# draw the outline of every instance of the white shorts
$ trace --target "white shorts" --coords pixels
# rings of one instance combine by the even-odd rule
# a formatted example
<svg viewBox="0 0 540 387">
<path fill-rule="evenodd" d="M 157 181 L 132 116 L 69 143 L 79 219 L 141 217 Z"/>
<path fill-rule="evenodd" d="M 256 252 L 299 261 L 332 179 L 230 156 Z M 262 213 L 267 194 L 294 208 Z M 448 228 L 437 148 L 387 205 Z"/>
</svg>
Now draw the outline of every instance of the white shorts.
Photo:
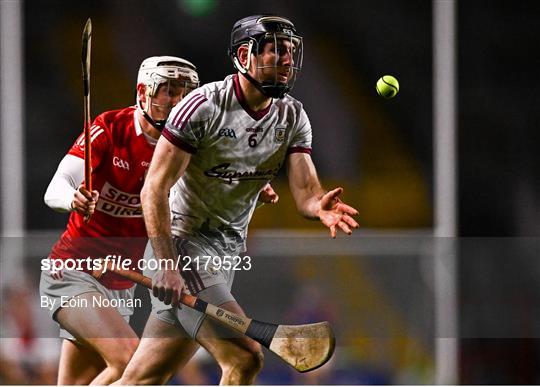
<svg viewBox="0 0 540 387">
<path fill-rule="evenodd" d="M 173 241 L 177 256 L 186 257 L 191 257 L 191 270 L 182 270 L 182 276 L 190 293 L 207 302 L 218 306 L 231 301 L 236 301 L 231 292 L 232 285 L 234 278 L 234 270 L 216 269 L 210 264 L 206 265 L 203 256 L 220 257 L 224 255 L 215 248 L 198 240 L 174 237 Z M 191 338 L 195 338 L 198 331 L 205 317 L 202 313 L 186 306 L 174 307 L 165 304 L 151 294 L 150 290 L 152 305 L 152 313 L 156 318 L 169 324 L 182 326 Z M 145 260 L 156 259 L 149 241 L 146 248 L 144 258 Z M 152 278 L 156 270 L 145 270 L 144 275 Z M 200 258 L 198 262 L 194 261 L 195 256 Z M 185 261 L 186 266 L 189 261 Z"/>
<path fill-rule="evenodd" d="M 89 274 L 81 271 L 73 270 L 64 270 L 60 279 L 53 278 L 49 272 L 44 271 L 41 273 L 40 286 L 40 293 L 41 297 L 46 297 L 53 306 L 47 309 L 52 318 L 56 322 L 56 314 L 60 309 L 63 302 L 85 293 L 92 292 L 96 292 L 100 293 L 109 300 L 133 300 L 134 296 L 135 286 L 125 289 L 118 290 L 110 289 L 104 286 L 97 280 Z M 129 318 L 134 312 L 134 308 L 126 306 L 127 302 L 118 304 L 122 305 L 117 308 L 120 315 L 129 323 Z M 71 334 L 60 326 L 60 337 L 74 341 L 75 339 Z"/>
</svg>

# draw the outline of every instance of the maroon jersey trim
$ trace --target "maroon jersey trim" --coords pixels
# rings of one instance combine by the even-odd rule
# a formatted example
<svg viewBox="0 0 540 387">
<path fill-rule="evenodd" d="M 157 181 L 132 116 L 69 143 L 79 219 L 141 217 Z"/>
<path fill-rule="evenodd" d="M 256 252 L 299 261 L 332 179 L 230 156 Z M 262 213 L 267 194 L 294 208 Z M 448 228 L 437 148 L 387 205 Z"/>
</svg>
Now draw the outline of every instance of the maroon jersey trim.
<svg viewBox="0 0 540 387">
<path fill-rule="evenodd" d="M 162 133 L 163 138 L 164 137 L 170 142 L 174 145 L 183 150 L 191 154 L 197 153 L 195 152 L 198 150 L 186 142 L 180 139 L 173 134 L 166 128 L 165 128 Z"/>
<path fill-rule="evenodd" d="M 233 77 L 234 88 L 234 92 L 237 99 L 239 103 L 246 112 L 251 117 L 255 120 L 259 120 L 263 118 L 270 110 L 272 103 L 264 109 L 259 111 L 255 111 L 250 108 L 245 101 L 245 97 L 241 89 L 237 73 Z"/>
<path fill-rule="evenodd" d="M 292 147 L 288 149 L 287 154 L 288 155 L 294 153 L 305 153 L 310 154 L 312 153 L 312 149 L 311 148 L 301 147 Z"/>
<path fill-rule="evenodd" d="M 181 131 L 195 110 L 203 103 L 208 100 L 205 96 L 200 94 L 197 94 L 192 97 L 190 101 L 185 104 L 177 113 L 172 122 L 175 127 L 178 127 L 178 125 L 182 124 L 180 128 Z"/>
</svg>

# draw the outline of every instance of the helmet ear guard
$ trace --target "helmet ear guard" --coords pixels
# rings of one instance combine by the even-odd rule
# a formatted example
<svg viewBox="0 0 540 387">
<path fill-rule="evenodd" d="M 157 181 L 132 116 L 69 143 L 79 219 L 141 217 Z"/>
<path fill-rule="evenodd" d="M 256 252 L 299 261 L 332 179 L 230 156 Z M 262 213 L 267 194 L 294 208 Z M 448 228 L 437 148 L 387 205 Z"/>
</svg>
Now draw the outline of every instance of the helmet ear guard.
<svg viewBox="0 0 540 387">
<path fill-rule="evenodd" d="M 248 45 L 247 59 L 247 63 L 245 67 L 241 64 L 239 60 L 236 52 L 232 54 L 231 55 L 232 60 L 235 67 L 235 68 L 243 74 L 246 74 L 249 70 L 251 62 L 251 56 L 254 42 L 252 41 L 254 40 L 249 40 Z"/>
</svg>

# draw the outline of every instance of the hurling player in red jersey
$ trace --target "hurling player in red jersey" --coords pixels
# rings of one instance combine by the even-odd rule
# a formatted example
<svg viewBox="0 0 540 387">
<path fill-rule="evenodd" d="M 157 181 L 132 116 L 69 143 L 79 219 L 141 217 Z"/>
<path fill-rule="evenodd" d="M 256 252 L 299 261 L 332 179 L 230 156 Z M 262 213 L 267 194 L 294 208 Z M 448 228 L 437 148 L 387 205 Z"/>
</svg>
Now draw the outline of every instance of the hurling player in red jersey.
<svg viewBox="0 0 540 387">
<path fill-rule="evenodd" d="M 89 192 L 82 185 L 84 177 L 84 136 L 80 136 L 61 162 L 45 194 L 45 204 L 58 211 L 71 212 L 66 230 L 52 249 L 49 257 L 50 261 L 61 262 L 102 257 L 113 254 L 131 259 L 133 269 L 143 253 L 146 242 L 146 231 L 142 215 L 140 194 L 156 143 L 170 111 L 185 95 L 198 86 L 199 81 L 195 66 L 187 60 L 175 57 L 164 56 L 148 58 L 142 62 L 137 79 L 137 105 L 118 110 L 105 112 L 96 118 L 91 129 L 93 191 Z M 139 341 L 128 323 L 134 304 L 134 284 L 111 273 L 105 273 L 98 281 L 88 274 L 91 268 L 84 265 L 82 270 L 43 271 L 40 284 L 42 305 L 46 304 L 53 319 L 59 323 L 63 340 L 58 379 L 58 384 L 108 384 L 120 378 Z M 103 300 L 113 301 L 118 307 L 105 307 Z M 86 224 L 84 217 L 91 216 Z"/>
</svg>

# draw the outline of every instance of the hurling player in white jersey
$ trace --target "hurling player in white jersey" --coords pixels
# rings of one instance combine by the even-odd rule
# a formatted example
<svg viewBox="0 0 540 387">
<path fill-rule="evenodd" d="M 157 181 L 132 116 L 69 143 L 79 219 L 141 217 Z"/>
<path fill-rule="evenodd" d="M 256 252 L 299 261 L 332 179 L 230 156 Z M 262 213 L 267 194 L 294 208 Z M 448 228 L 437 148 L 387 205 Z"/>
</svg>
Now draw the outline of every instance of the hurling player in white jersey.
<svg viewBox="0 0 540 387">
<path fill-rule="evenodd" d="M 256 205 L 257 196 L 283 165 L 287 165 L 289 185 L 300 214 L 308 219 L 319 220 L 329 229 L 333 239 L 339 229 L 350 235 L 359 224 L 352 218 L 358 211 L 340 201 L 341 187 L 326 192 L 321 185 L 311 158 L 311 126 L 301 103 L 288 95 L 302 64 L 302 40 L 291 21 L 280 16 L 254 15 L 235 22 L 231 36 L 230 55 L 237 72 L 222 81 L 208 84 L 196 90 L 173 109 L 157 146 L 141 196 L 147 230 L 151 243 L 145 254 L 145 258 L 174 261 L 179 257 L 240 255 L 244 251 L 248 225 Z M 206 301 L 238 314 L 245 314 L 230 292 L 234 272 L 209 264 L 206 271 L 202 265 L 180 271 L 163 269 L 146 273 L 153 276 L 153 309 L 140 344 L 119 382 L 127 384 L 165 384 L 178 367 L 184 365 L 201 344 L 216 360 L 222 369 L 221 384 L 252 384 L 263 363 L 261 346 L 249 338 L 239 337 L 188 307 L 176 308 L 181 292 L 191 292 Z"/>
</svg>

